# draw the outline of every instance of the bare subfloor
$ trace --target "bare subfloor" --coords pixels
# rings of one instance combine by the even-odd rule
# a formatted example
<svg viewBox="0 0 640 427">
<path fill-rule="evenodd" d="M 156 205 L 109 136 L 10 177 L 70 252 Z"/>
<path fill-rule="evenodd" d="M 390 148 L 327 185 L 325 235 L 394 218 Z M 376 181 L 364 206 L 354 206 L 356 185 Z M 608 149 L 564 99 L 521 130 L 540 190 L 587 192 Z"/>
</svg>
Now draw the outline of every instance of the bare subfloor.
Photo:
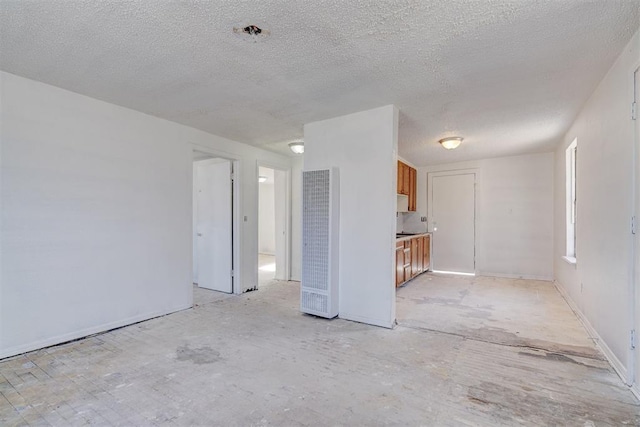
<svg viewBox="0 0 640 427">
<path fill-rule="evenodd" d="M 341 320 L 326 321 L 299 313 L 297 283 L 274 282 L 262 290 L 238 296 L 228 296 L 197 289 L 195 308 L 67 344 L 0 361 L 0 425 L 159 425 L 352 425 L 537 425 L 639 425 L 640 407 L 594 346 L 572 312 L 549 282 L 484 278 L 453 278 L 425 274 L 398 290 L 398 328 L 389 330 Z"/>
</svg>

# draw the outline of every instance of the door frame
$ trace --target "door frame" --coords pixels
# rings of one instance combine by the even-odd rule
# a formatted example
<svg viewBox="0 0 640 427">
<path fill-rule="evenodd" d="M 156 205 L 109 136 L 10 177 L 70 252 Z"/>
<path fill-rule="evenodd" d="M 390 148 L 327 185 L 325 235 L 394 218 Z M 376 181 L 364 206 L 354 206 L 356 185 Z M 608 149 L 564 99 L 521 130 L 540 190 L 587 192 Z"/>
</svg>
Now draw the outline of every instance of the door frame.
<svg viewBox="0 0 640 427">
<path fill-rule="evenodd" d="M 254 182 L 258 183 L 259 168 L 262 167 L 280 171 L 285 173 L 285 235 L 284 242 L 285 240 L 284 272 L 285 280 L 291 281 L 291 249 L 292 245 L 291 238 L 292 212 L 291 208 L 292 204 L 292 174 L 290 165 L 284 165 L 258 159 L 256 162 L 255 169 L 256 178 Z M 255 267 L 256 285 L 258 282 L 258 250 L 257 244 L 259 237 L 259 227 L 256 230 L 256 252 Z M 256 196 L 256 204 L 259 210 L 259 187 Z"/>
<path fill-rule="evenodd" d="M 640 61 L 636 61 L 631 70 L 630 87 L 631 101 L 636 103 L 635 120 L 632 120 L 633 131 L 631 185 L 631 216 L 635 218 L 636 229 L 635 234 L 630 234 L 629 295 L 630 295 L 628 308 L 630 317 L 630 330 L 634 331 L 635 347 L 629 346 L 628 353 L 627 374 L 626 383 L 630 386 L 636 397 L 640 399 L 640 386 L 636 380 L 639 358 L 638 349 L 638 334 L 640 330 L 640 315 L 637 311 L 640 306 L 640 291 L 639 287 L 640 267 L 640 231 L 637 226 L 640 219 L 640 185 L 636 182 L 640 174 L 640 113 L 638 109 L 640 105 Z"/>
<path fill-rule="evenodd" d="M 427 172 L 427 231 L 433 234 L 433 182 L 435 177 L 474 174 L 474 274 L 477 275 L 480 273 L 479 267 L 481 258 L 480 248 L 482 247 L 480 243 L 481 239 L 481 233 L 478 226 L 480 216 L 480 212 L 479 208 L 480 204 L 481 172 L 480 168 L 468 168 L 464 169 L 458 169 L 431 171 Z M 432 258 L 432 267 L 435 257 L 432 250 L 431 256 Z M 433 248 L 434 239 L 432 236 L 431 243 Z"/>
<path fill-rule="evenodd" d="M 195 151 L 202 152 L 210 155 L 215 158 L 220 158 L 230 161 L 232 166 L 232 236 L 232 266 L 233 270 L 232 283 L 232 293 L 237 295 L 242 294 L 241 247 L 241 204 L 240 205 L 241 196 L 240 192 L 241 186 L 241 169 L 240 160 L 238 157 L 226 152 L 210 148 L 210 147 L 194 143 L 190 143 L 191 166 L 190 192 L 192 198 L 191 202 L 192 218 L 194 214 L 193 209 L 193 155 Z M 191 245 L 194 246 L 193 236 L 194 232 L 193 227 L 193 221 L 191 221 Z M 193 251 L 191 251 L 191 265 L 193 265 Z"/>
</svg>

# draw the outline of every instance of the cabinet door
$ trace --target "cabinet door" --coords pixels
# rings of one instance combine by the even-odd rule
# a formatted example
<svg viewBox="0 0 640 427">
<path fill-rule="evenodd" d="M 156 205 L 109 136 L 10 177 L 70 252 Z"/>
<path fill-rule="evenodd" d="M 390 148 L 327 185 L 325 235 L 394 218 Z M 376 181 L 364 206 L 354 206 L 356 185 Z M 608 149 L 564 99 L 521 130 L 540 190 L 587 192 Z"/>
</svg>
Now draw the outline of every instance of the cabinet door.
<svg viewBox="0 0 640 427">
<path fill-rule="evenodd" d="M 409 188 L 408 194 L 409 204 L 408 211 L 416 211 L 416 206 L 417 184 L 417 173 L 416 169 L 408 167 L 409 171 Z"/>
<path fill-rule="evenodd" d="M 397 161 L 397 192 L 398 194 L 402 194 L 403 188 L 403 163 L 399 161 Z"/>
<path fill-rule="evenodd" d="M 403 164 L 403 183 L 402 192 L 401 194 L 409 195 L 410 193 L 410 168 L 407 164 Z"/>
<path fill-rule="evenodd" d="M 415 277 L 418 273 L 418 240 L 418 238 L 411 239 L 411 277 Z"/>
<path fill-rule="evenodd" d="M 404 247 L 403 251 L 404 257 L 404 281 L 409 281 L 412 277 L 412 267 L 411 269 L 412 261 L 412 255 L 411 240 L 404 240 Z"/>
<path fill-rule="evenodd" d="M 396 286 L 398 286 L 404 282 L 404 245 L 401 244 L 400 247 L 396 246 Z"/>
<path fill-rule="evenodd" d="M 419 274 L 423 272 L 423 261 L 424 241 L 423 243 L 424 238 L 422 237 L 418 237 L 417 239 L 416 237 L 417 243 L 417 273 Z"/>
<path fill-rule="evenodd" d="M 430 235 L 426 235 L 424 238 L 423 257 L 423 271 L 427 271 L 429 269 L 430 265 L 430 261 L 431 237 Z"/>
</svg>

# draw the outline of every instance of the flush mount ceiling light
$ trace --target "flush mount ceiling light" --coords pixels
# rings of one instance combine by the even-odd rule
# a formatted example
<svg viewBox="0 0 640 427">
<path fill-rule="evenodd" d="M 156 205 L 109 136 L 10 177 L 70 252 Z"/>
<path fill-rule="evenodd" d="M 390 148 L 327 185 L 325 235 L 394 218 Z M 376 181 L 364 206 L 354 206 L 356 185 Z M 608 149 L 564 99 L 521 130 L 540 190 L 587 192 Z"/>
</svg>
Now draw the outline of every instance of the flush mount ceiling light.
<svg viewBox="0 0 640 427">
<path fill-rule="evenodd" d="M 439 141 L 440 144 L 446 149 L 451 150 L 456 148 L 462 143 L 463 139 L 462 137 L 448 137 L 440 140 Z"/>
<path fill-rule="evenodd" d="M 304 144 L 301 140 L 296 142 L 292 142 L 288 144 L 288 145 L 292 152 L 296 154 L 300 154 L 304 153 Z"/>
<path fill-rule="evenodd" d="M 261 183 L 266 182 L 268 178 L 266 177 L 268 176 L 259 176 L 258 179 L 259 183 Z"/>
</svg>

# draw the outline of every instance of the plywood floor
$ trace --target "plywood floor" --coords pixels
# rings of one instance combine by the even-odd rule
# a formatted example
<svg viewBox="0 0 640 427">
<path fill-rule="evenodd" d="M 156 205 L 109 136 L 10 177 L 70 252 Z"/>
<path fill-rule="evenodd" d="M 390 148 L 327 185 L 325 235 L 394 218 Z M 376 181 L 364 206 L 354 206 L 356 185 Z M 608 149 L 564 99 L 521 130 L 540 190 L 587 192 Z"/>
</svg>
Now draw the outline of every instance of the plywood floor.
<svg viewBox="0 0 640 427">
<path fill-rule="evenodd" d="M 639 404 L 607 364 L 551 283 L 484 278 L 457 278 L 423 275 L 398 291 L 398 328 L 389 330 L 341 320 L 327 321 L 298 313 L 298 284 L 276 281 L 261 290 L 234 297 L 197 289 L 195 308 L 63 345 L 0 361 L 0 425 L 219 425 L 223 426 L 374 425 L 510 426 L 515 425 L 639 425 Z"/>
</svg>

